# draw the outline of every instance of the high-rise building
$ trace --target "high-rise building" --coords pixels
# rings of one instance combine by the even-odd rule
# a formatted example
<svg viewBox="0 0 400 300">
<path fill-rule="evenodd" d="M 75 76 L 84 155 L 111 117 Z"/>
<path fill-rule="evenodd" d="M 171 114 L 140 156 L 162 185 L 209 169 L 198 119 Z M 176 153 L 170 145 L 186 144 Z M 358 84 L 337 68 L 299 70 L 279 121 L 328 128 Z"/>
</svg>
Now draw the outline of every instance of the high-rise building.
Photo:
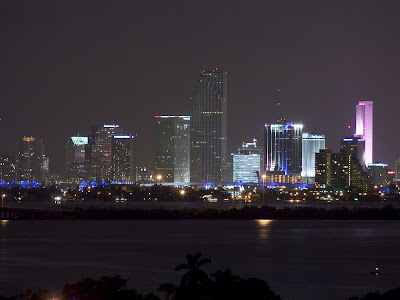
<svg viewBox="0 0 400 300">
<path fill-rule="evenodd" d="M 388 184 L 389 183 L 388 176 L 388 165 L 384 163 L 372 163 L 374 164 L 369 164 L 368 169 L 368 173 L 370 181 L 374 187 L 382 187 Z"/>
<path fill-rule="evenodd" d="M 226 181 L 227 145 L 227 73 L 216 70 L 201 72 L 199 80 L 190 100 L 191 130 L 191 150 L 190 154 L 191 182 L 219 182 Z"/>
<path fill-rule="evenodd" d="M 325 148 L 325 136 L 316 134 L 306 133 L 302 133 L 302 169 L 301 176 L 302 176 L 312 181 L 315 176 L 315 154 L 319 152 L 320 150 Z"/>
<path fill-rule="evenodd" d="M 265 124 L 265 157 L 266 171 L 281 171 L 285 172 L 285 175 L 290 175 L 301 174 L 302 166 L 302 130 L 303 124 L 284 123 L 284 121 L 279 121 L 274 124 Z"/>
<path fill-rule="evenodd" d="M 112 141 L 112 180 L 119 182 L 136 182 L 136 147 L 135 143 L 136 139 L 134 135 L 114 135 Z"/>
<path fill-rule="evenodd" d="M 233 181 L 238 182 L 251 183 L 251 182 L 258 183 L 258 177 L 261 173 L 263 164 L 262 162 L 263 154 L 263 150 L 261 147 L 257 147 L 257 140 L 253 138 L 253 142 L 242 143 L 242 147 L 238 148 L 238 154 L 232 154 L 233 158 Z"/>
<path fill-rule="evenodd" d="M 373 101 L 360 101 L 356 107 L 356 128 L 355 137 L 359 137 L 365 140 L 365 165 L 367 166 L 373 162 Z"/>
<path fill-rule="evenodd" d="M 365 140 L 361 138 L 355 137 L 351 138 L 345 138 L 341 140 L 341 145 L 340 147 L 341 151 L 349 152 L 355 155 L 355 156 L 363 167 L 365 170 Z"/>
<path fill-rule="evenodd" d="M 397 161 L 396 159 L 395 166 L 395 180 L 396 182 L 400 182 L 400 157 Z"/>
<path fill-rule="evenodd" d="M 112 141 L 114 135 L 123 135 L 123 130 L 118 125 L 112 124 L 113 125 L 105 124 L 106 125 L 100 124 L 102 125 L 95 125 L 91 127 L 89 139 L 89 148 L 88 157 L 90 161 L 90 178 L 94 178 L 98 181 L 107 180 L 111 180 L 111 163 Z"/>
<path fill-rule="evenodd" d="M 330 150 L 324 149 L 319 151 L 321 152 L 315 154 L 316 158 L 316 169 L 315 184 L 317 188 L 339 189 L 340 190 L 351 188 L 362 191 L 368 191 L 369 186 L 368 176 L 359 162 L 354 153 L 343 151 L 336 153 L 332 153 Z"/>
<path fill-rule="evenodd" d="M 10 156 L 7 152 L 3 152 L 0 156 L 0 181 L 5 180 L 6 182 L 10 182 L 16 179 L 16 165 L 15 156 L 11 155 Z"/>
<path fill-rule="evenodd" d="M 77 183 L 81 182 L 82 180 L 86 179 L 88 163 L 88 150 L 89 138 L 84 136 L 74 136 L 69 138 L 66 145 L 65 162 L 65 179 L 70 182 Z"/>
<path fill-rule="evenodd" d="M 34 180 L 39 181 L 44 180 L 44 168 L 43 163 L 44 157 L 44 146 L 43 141 L 34 137 L 24 137 L 19 143 L 17 159 L 16 163 L 17 177 L 18 180 L 25 180 L 29 182 Z"/>
<path fill-rule="evenodd" d="M 155 116 L 155 170 L 156 176 L 161 175 L 163 182 L 190 182 L 190 125 L 191 116 L 173 116 L 165 115 L 163 116 Z"/>
</svg>

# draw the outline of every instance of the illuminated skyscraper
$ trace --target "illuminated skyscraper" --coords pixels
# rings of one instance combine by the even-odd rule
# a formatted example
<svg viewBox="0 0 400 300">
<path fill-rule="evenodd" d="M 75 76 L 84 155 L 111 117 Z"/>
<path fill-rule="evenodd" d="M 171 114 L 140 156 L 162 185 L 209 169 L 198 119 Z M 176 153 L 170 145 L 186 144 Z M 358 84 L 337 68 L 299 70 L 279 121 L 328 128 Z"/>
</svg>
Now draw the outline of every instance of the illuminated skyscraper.
<svg viewBox="0 0 400 300">
<path fill-rule="evenodd" d="M 311 179 L 315 177 L 315 154 L 319 152 L 320 150 L 325 148 L 325 135 L 321 135 L 306 133 L 302 133 L 302 169 L 301 176 L 306 177 Z"/>
<path fill-rule="evenodd" d="M 205 71 L 201 72 L 200 77 L 190 102 L 191 128 L 191 150 L 190 154 L 191 182 L 219 182 L 226 181 L 227 145 L 227 76 L 226 72 L 220 72 L 216 69 L 212 71 Z"/>
<path fill-rule="evenodd" d="M 114 135 L 112 141 L 112 180 L 119 182 L 136 182 L 136 149 L 135 144 L 136 139 L 134 135 Z"/>
<path fill-rule="evenodd" d="M 162 181 L 167 182 L 174 182 L 181 183 L 190 181 L 190 116 L 155 116 L 155 175 L 162 175 Z"/>
<path fill-rule="evenodd" d="M 263 149 L 257 146 L 257 140 L 253 138 L 253 142 L 242 143 L 242 147 L 239 148 L 237 154 L 232 154 L 233 158 L 233 181 L 236 182 L 250 183 L 251 182 L 258 183 L 258 175 L 262 174 L 263 158 Z"/>
<path fill-rule="evenodd" d="M 39 181 L 44 180 L 44 170 L 43 166 L 44 150 L 44 146 L 43 141 L 34 137 L 24 137 L 19 143 L 17 159 L 16 165 L 17 173 L 17 179 L 22 181 L 23 180 L 30 182 L 34 180 Z"/>
<path fill-rule="evenodd" d="M 82 136 L 73 136 L 68 139 L 66 146 L 65 176 L 67 181 L 78 183 L 85 179 L 87 179 L 86 176 L 88 160 L 88 144 L 89 138 Z"/>
<path fill-rule="evenodd" d="M 365 165 L 367 166 L 373 162 L 373 101 L 360 101 L 356 107 L 356 128 L 355 137 L 359 137 L 365 139 Z"/>
<path fill-rule="evenodd" d="M 302 132 L 303 124 L 284 123 L 283 121 L 279 121 L 275 124 L 265 124 L 265 155 L 266 171 L 280 171 L 285 172 L 285 175 L 293 175 L 300 174 L 302 169 Z"/>
<path fill-rule="evenodd" d="M 111 163 L 112 141 L 114 135 L 119 135 L 123 134 L 123 130 L 119 126 L 114 124 L 110 125 L 105 125 L 101 124 L 92 126 L 89 138 L 89 147 L 90 171 L 90 177 L 95 179 L 100 182 L 103 180 L 111 180 Z"/>
</svg>

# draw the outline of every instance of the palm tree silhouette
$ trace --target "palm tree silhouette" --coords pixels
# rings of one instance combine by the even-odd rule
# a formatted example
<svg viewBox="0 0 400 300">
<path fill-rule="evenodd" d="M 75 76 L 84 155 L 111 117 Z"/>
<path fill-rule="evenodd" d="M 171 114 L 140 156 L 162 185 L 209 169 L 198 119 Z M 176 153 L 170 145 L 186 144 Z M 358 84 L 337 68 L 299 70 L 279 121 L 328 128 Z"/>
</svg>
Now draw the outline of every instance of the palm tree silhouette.
<svg viewBox="0 0 400 300">
<path fill-rule="evenodd" d="M 206 273 L 199 268 L 211 262 L 211 258 L 201 258 L 202 254 L 199 252 L 193 255 L 189 254 L 186 255 L 187 263 L 178 265 L 175 269 L 175 271 L 187 270 L 185 274 L 182 277 L 181 282 L 181 286 L 194 286 L 198 284 L 205 286 L 209 284 L 210 280 Z"/>
</svg>

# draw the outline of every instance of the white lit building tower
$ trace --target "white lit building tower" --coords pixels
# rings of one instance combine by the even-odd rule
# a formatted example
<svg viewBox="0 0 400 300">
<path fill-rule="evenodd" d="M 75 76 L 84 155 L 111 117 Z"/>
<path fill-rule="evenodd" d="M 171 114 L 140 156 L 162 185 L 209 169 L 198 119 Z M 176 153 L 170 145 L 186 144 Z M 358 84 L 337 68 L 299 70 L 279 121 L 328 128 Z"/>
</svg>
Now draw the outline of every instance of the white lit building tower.
<svg viewBox="0 0 400 300">
<path fill-rule="evenodd" d="M 325 149 L 325 136 L 316 134 L 306 133 L 302 133 L 302 169 L 301 176 L 306 177 L 307 183 L 309 179 L 312 181 L 315 177 L 316 167 L 315 154 L 319 152 L 321 149 Z"/>
</svg>

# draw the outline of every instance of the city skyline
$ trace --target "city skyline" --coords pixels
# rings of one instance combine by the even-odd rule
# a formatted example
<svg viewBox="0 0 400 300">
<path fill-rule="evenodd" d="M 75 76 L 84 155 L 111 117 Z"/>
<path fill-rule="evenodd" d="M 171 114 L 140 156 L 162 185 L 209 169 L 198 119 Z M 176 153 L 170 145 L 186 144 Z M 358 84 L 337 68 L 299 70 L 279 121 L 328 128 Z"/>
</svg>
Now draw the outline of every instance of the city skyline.
<svg viewBox="0 0 400 300">
<path fill-rule="evenodd" d="M 188 115 L 189 100 L 200 70 L 217 67 L 227 71 L 229 80 L 228 131 L 228 153 L 234 152 L 241 141 L 256 138 L 262 142 L 262 125 L 277 119 L 275 90 L 280 89 L 280 113 L 293 122 L 302 121 L 307 132 L 318 132 L 326 135 L 326 147 L 338 150 L 341 138 L 353 135 L 355 108 L 358 101 L 374 100 L 374 161 L 387 162 L 392 170 L 400 154 L 400 140 L 396 137 L 400 124 L 389 121 L 396 119 L 397 89 L 400 66 L 398 55 L 400 42 L 392 38 L 397 35 L 400 22 L 395 14 L 400 4 L 393 2 L 382 4 L 337 2 L 309 6 L 293 1 L 286 4 L 269 2 L 250 1 L 244 6 L 224 1 L 200 6 L 183 2 L 127 4 L 121 8 L 111 7 L 101 0 L 94 5 L 79 3 L 79 8 L 74 3 L 40 6 L 26 1 L 23 6 L 5 0 L 0 4 L 2 20 L 5 24 L 0 31 L 3 43 L 0 53 L 2 68 L 0 74 L 2 85 L 0 123 L 1 152 L 15 153 L 17 142 L 24 136 L 33 136 L 44 139 L 53 170 L 61 173 L 64 163 L 63 148 L 68 137 L 79 134 L 84 136 L 89 134 L 86 128 L 101 121 L 119 124 L 129 132 L 138 136 L 138 160 L 141 165 L 152 166 L 155 154 L 146 150 L 154 146 L 153 116 L 163 114 Z M 205 15 L 209 15 L 207 24 L 203 21 Z"/>
</svg>

